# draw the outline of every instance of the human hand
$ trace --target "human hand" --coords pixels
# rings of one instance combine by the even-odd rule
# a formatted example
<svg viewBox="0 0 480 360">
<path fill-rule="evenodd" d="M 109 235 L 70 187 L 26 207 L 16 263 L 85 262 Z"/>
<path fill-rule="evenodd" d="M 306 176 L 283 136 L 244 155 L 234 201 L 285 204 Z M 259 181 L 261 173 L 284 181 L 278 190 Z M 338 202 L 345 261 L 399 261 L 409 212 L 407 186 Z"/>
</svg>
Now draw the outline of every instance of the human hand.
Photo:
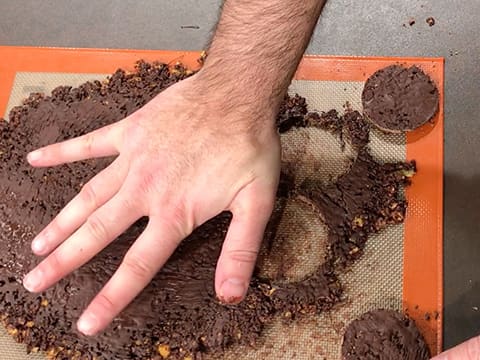
<svg viewBox="0 0 480 360">
<path fill-rule="evenodd" d="M 233 217 L 217 265 L 215 284 L 216 294 L 223 302 L 236 303 L 245 296 L 266 225 L 272 211 L 280 168 L 280 142 L 274 123 L 276 109 L 267 102 L 242 104 L 238 97 L 222 94 L 215 89 L 207 91 L 201 72 L 167 89 L 142 108 L 123 120 L 80 137 L 42 148 L 27 155 L 30 164 L 37 167 L 51 166 L 91 158 L 118 155 L 110 165 L 87 183 L 80 192 L 32 242 L 32 249 L 36 255 L 49 255 L 24 278 L 24 286 L 30 291 L 41 292 L 87 262 L 141 217 L 148 216 L 150 220 L 145 230 L 128 251 L 116 272 L 83 313 L 77 325 L 82 334 L 92 335 L 106 327 L 121 310 L 127 306 L 161 268 L 182 240 L 196 227 L 225 210 L 232 211 Z"/>
<path fill-rule="evenodd" d="M 433 358 L 432 360 L 476 360 L 480 359 L 480 337 L 475 337 L 461 344 L 456 347 L 449 350 Z"/>
</svg>

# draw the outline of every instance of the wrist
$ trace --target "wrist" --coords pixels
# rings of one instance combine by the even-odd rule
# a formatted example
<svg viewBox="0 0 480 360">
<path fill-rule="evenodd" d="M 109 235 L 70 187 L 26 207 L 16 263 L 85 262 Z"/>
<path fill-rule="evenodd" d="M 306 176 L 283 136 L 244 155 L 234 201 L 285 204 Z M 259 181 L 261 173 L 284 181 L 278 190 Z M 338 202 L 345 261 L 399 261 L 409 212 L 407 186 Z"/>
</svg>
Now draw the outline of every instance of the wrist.
<svg viewBox="0 0 480 360">
<path fill-rule="evenodd" d="M 270 127 L 274 125 L 277 114 L 286 89 L 280 90 L 275 90 L 275 85 L 266 80 L 260 81 L 255 69 L 249 73 L 234 73 L 228 70 L 219 63 L 210 62 L 203 67 L 194 77 L 192 85 L 193 95 L 198 102 L 205 105 L 219 117 L 225 119 L 225 122 L 231 121 L 242 123 L 246 126 L 255 128 L 262 127 Z M 229 64 L 228 68 L 232 69 L 232 64 Z"/>
</svg>

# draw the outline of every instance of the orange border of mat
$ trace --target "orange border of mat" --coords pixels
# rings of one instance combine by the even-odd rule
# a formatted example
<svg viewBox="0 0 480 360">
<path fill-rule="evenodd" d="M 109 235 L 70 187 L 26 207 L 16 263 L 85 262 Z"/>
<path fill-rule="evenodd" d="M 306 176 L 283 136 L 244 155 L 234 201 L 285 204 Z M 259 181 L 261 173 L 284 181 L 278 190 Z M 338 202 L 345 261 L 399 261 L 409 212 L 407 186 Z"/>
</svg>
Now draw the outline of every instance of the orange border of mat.
<svg viewBox="0 0 480 360">
<path fill-rule="evenodd" d="M 443 119 L 444 60 L 436 58 L 399 58 L 305 56 L 297 72 L 296 78 L 306 80 L 365 81 L 375 70 L 394 63 L 409 65 L 416 64 L 429 74 L 436 83 L 440 91 L 440 110 L 434 121 L 435 125 L 428 125 L 407 136 L 407 158 L 416 160 L 418 164 L 418 173 L 414 178 L 413 185 L 406 191 L 410 206 L 405 225 L 403 289 L 404 308 L 416 320 L 433 352 L 438 353 L 442 346 L 443 264 L 442 254 L 443 236 Z M 173 62 L 179 60 L 191 67 L 197 67 L 198 52 L 139 50 L 70 49 L 56 48 L 5 47 L 0 47 L 1 62 L 0 67 L 0 114 L 4 114 L 16 72 L 26 71 L 35 72 L 58 72 L 111 73 L 120 67 L 132 68 L 135 61 L 139 59 Z M 427 313 L 432 317 L 429 321 L 425 319 Z M 434 315 L 439 314 L 438 320 Z"/>
</svg>

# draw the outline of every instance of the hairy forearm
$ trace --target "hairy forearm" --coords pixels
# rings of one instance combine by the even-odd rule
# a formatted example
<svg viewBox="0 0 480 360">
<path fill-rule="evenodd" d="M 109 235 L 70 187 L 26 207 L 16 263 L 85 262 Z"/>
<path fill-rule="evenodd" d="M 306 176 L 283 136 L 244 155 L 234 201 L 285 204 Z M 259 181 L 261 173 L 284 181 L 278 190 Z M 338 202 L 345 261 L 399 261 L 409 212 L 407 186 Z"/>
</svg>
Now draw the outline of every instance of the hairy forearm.
<svg viewBox="0 0 480 360">
<path fill-rule="evenodd" d="M 232 107 L 244 107 L 247 111 L 265 103 L 272 112 L 276 112 L 309 41 L 323 6 L 326 0 L 226 0 L 223 9 L 201 76 L 206 86 L 214 88 L 220 96 L 229 96 L 232 100 Z"/>
</svg>

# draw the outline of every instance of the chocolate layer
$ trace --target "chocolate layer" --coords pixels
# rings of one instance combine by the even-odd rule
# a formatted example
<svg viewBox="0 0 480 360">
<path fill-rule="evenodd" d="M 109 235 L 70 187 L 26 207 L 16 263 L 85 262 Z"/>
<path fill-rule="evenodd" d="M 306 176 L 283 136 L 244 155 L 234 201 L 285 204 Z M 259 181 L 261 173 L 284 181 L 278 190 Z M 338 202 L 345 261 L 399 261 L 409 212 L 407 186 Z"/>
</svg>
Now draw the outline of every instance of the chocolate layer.
<svg viewBox="0 0 480 360">
<path fill-rule="evenodd" d="M 358 319 L 353 321 L 348 327 L 345 333 L 342 348 L 342 360 L 349 360 L 426 360 L 430 359 L 430 355 L 429 350 L 421 334 L 415 324 L 413 320 L 397 312 L 389 310 L 376 310 L 364 314 Z"/>
<path fill-rule="evenodd" d="M 421 126 L 431 119 L 437 113 L 439 106 L 439 93 L 437 88 L 432 79 L 419 68 L 415 66 L 408 68 L 398 65 L 391 65 L 376 72 L 366 81 L 362 95 L 363 112 L 373 123 L 383 130 L 396 132 L 413 130 Z"/>
<path fill-rule="evenodd" d="M 415 169 L 414 163 L 380 164 L 371 157 L 365 147 L 368 137 L 363 118 L 357 112 L 341 116 L 331 111 L 323 114 L 307 113 L 305 98 L 286 98 L 277 122 L 282 131 L 294 126 L 316 126 L 338 134 L 348 133 L 351 141 L 359 147 L 359 154 L 348 172 L 337 179 L 336 183 L 326 185 L 308 182 L 299 188 L 294 188 L 292 179 L 296 174 L 284 172 L 278 194 L 277 206 L 265 237 L 265 241 L 281 241 L 282 236 L 275 236 L 278 223 L 282 216 L 282 204 L 294 198 L 309 203 L 329 228 L 329 250 L 323 264 L 299 282 L 277 282 L 254 274 L 246 300 L 236 306 L 225 306 L 216 299 L 213 286 L 215 264 L 230 220 L 230 214 L 223 213 L 200 227 L 185 240 L 152 282 L 130 306 L 120 314 L 105 332 L 93 338 L 82 337 L 75 329 L 75 323 L 82 311 L 114 272 L 128 248 L 145 227 L 146 219 L 140 220 L 95 258 L 41 295 L 30 294 L 21 286 L 21 278 L 40 261 L 30 252 L 30 241 L 80 189 L 88 180 L 110 163 L 112 159 L 91 160 L 45 169 L 32 169 L 25 160 L 26 153 L 34 148 L 80 135 L 122 119 L 143 105 L 165 88 L 191 74 L 184 67 L 140 62 L 135 72 L 128 74 L 120 69 L 105 82 L 89 82 L 77 88 L 59 87 L 49 96 L 34 94 L 10 113 L 10 123 L 0 121 L 0 195 L 0 245 L 3 250 L 0 256 L 0 313 L 7 328 L 17 341 L 25 342 L 29 351 L 45 350 L 55 359 L 97 358 L 102 359 L 154 359 L 168 355 L 171 359 L 200 358 L 206 353 L 220 354 L 232 344 L 252 345 L 260 337 L 265 325 L 279 315 L 288 320 L 327 310 L 341 301 L 342 287 L 336 275 L 361 254 L 369 234 L 380 230 L 388 224 L 403 222 L 406 206 L 400 192 L 401 184 L 407 184 Z M 347 125 L 345 119 L 353 116 L 359 126 Z"/>
</svg>

